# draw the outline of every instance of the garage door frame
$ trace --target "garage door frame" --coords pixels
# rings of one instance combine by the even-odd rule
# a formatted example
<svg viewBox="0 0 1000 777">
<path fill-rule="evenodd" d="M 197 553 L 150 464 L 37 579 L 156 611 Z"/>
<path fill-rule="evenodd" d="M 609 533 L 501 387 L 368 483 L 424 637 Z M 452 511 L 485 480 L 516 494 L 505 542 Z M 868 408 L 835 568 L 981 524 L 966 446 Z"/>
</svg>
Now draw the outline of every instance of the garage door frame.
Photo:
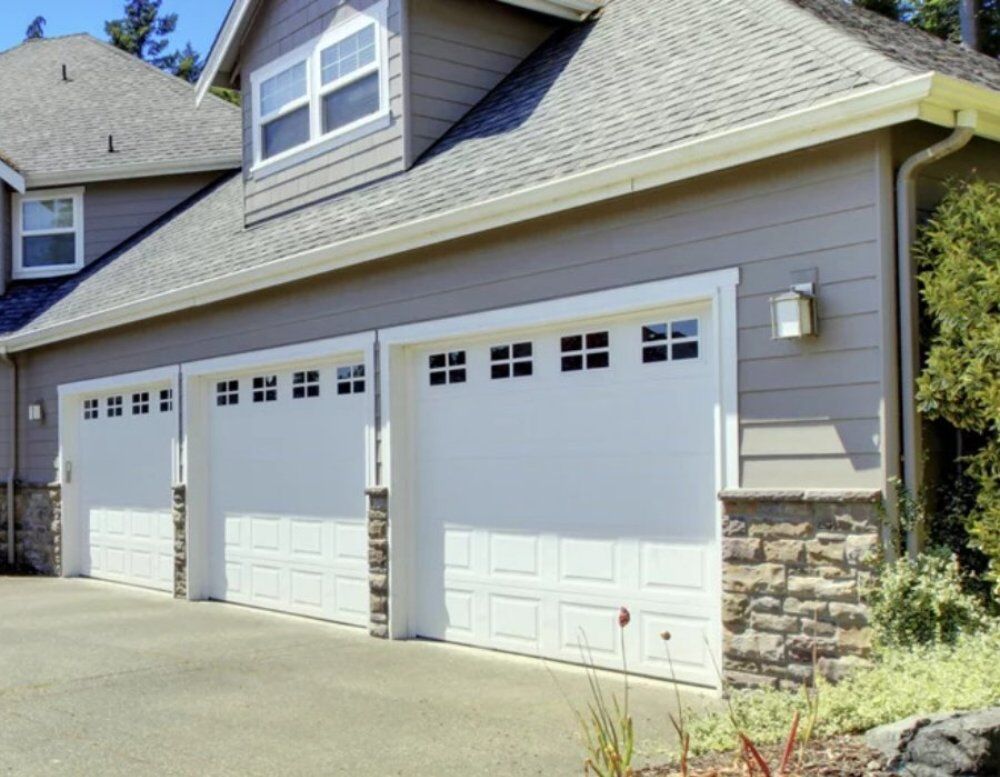
<svg viewBox="0 0 1000 777">
<path fill-rule="evenodd" d="M 62 530 L 61 535 L 62 577 L 80 576 L 83 572 L 83 561 L 87 546 L 87 538 L 83 536 L 83 522 L 79 513 L 79 480 L 73 477 L 73 462 L 79 458 L 79 428 L 83 415 L 83 402 L 89 395 L 120 392 L 124 394 L 133 389 L 152 384 L 169 384 L 174 396 L 178 396 L 178 367 L 171 366 L 58 385 L 59 419 L 58 423 L 59 445 L 57 464 L 57 479 L 61 487 Z M 178 419 L 178 426 L 172 440 L 171 483 L 179 482 L 179 466 L 180 414 L 176 406 L 174 412 Z M 170 499 L 169 492 L 164 498 Z"/>
<path fill-rule="evenodd" d="M 412 426 L 415 413 L 412 360 L 412 352 L 420 347 L 494 333 L 559 325 L 579 320 L 622 315 L 692 303 L 708 303 L 715 333 L 715 374 L 718 396 L 715 408 L 715 484 L 717 491 L 739 486 L 736 288 L 739 282 L 739 268 L 728 269 L 652 282 L 382 330 L 379 334 L 382 407 L 380 436 L 383 462 L 383 482 L 389 487 L 390 605 L 390 637 L 407 638 L 417 635 L 417 575 L 416 520 L 412 479 L 416 471 Z M 713 626 L 715 656 L 721 666 L 722 625 L 721 621 L 721 537 L 722 505 L 716 500 L 716 543 L 720 554 L 717 567 L 720 575 L 714 586 L 719 603 Z"/>
<path fill-rule="evenodd" d="M 187 587 L 189 600 L 209 599 L 211 588 L 210 560 L 211 552 L 208 536 L 210 505 L 209 443 L 207 433 L 213 381 L 221 374 L 232 374 L 264 369 L 282 370 L 298 366 L 308 366 L 346 357 L 356 357 L 366 365 L 366 374 L 374 376 L 374 331 L 356 334 L 184 363 L 181 368 L 184 388 L 181 421 L 184 444 L 181 461 L 186 488 L 187 524 Z M 365 467 L 366 487 L 374 484 L 375 468 L 375 401 L 366 404 Z"/>
</svg>

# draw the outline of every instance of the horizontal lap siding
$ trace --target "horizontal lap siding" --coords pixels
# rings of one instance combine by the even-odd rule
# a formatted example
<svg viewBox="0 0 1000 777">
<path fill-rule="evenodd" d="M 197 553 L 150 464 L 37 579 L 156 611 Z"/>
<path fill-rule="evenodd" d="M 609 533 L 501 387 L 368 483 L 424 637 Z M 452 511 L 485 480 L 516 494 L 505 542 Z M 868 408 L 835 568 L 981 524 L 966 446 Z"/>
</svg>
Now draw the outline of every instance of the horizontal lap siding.
<svg viewBox="0 0 1000 777">
<path fill-rule="evenodd" d="M 416 159 L 474 106 L 551 34 L 556 25 L 548 18 L 490 0 L 410 0 L 410 46 L 409 53 L 410 89 L 411 155 Z"/>
<path fill-rule="evenodd" d="M 274 173 L 255 176 L 247 172 L 245 182 L 246 219 L 249 223 L 273 216 L 403 170 L 403 131 L 402 0 L 389 0 L 387 20 L 389 32 L 389 89 L 391 123 L 388 127 Z M 248 172 L 253 165 L 251 73 L 271 61 L 320 36 L 333 24 L 340 24 L 374 3 L 370 0 L 267 0 L 253 25 L 250 36 L 242 47 L 242 78 L 244 114 L 244 167 Z"/>
<path fill-rule="evenodd" d="M 867 136 L 835 145 L 449 243 L 108 334 L 88 337 L 26 355 L 32 397 L 42 397 L 50 411 L 44 425 L 30 427 L 24 448 L 30 478 L 50 479 L 56 446 L 55 420 L 56 387 L 61 383 L 197 359 L 494 308 L 739 265 L 743 279 L 738 293 L 739 378 L 743 486 L 880 487 L 879 410 L 881 391 L 881 350 L 878 308 L 879 226 L 876 204 L 878 174 L 876 137 Z M 792 270 L 819 268 L 821 336 L 813 342 L 771 342 L 768 324 L 768 296 L 789 287 Z"/>
</svg>

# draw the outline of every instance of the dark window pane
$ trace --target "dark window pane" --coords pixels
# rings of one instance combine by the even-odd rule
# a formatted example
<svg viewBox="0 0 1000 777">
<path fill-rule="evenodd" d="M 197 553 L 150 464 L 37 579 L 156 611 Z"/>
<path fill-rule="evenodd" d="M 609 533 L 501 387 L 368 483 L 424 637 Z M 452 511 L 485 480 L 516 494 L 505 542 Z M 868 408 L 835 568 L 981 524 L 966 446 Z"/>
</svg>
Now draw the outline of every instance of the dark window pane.
<svg viewBox="0 0 1000 777">
<path fill-rule="evenodd" d="M 587 335 L 586 340 L 587 348 L 607 348 L 609 340 L 608 332 L 596 332 Z"/>
<path fill-rule="evenodd" d="M 23 237 L 22 265 L 27 268 L 57 265 L 72 265 L 75 261 L 76 236 L 72 233 L 39 236 Z"/>
<path fill-rule="evenodd" d="M 644 326 L 642 330 L 642 342 L 648 342 L 667 340 L 667 324 L 653 324 Z"/>
<path fill-rule="evenodd" d="M 323 130 L 324 134 L 337 130 L 378 111 L 379 107 L 379 73 L 375 72 L 358 80 L 323 97 Z"/>
<path fill-rule="evenodd" d="M 462 383 L 466 382 L 466 369 L 454 369 L 449 371 L 449 383 Z"/>
<path fill-rule="evenodd" d="M 510 358 L 510 346 L 495 346 L 491 348 L 491 360 L 495 361 L 506 360 Z"/>
<path fill-rule="evenodd" d="M 524 342 L 522 343 L 517 343 L 513 345 L 513 358 L 524 358 L 532 356 L 533 347 L 531 342 Z"/>
<path fill-rule="evenodd" d="M 307 371 L 307 382 L 319 382 L 319 371 Z"/>
<path fill-rule="evenodd" d="M 269 122 L 262 127 L 262 158 L 267 159 L 282 152 L 302 144 L 309 140 L 309 109 L 307 105 Z"/>
<path fill-rule="evenodd" d="M 667 361 L 668 356 L 666 344 L 659 346 L 651 346 L 643 348 L 643 362 L 648 363 L 663 362 Z"/>
<path fill-rule="evenodd" d="M 582 336 L 578 335 L 573 336 L 569 336 L 561 338 L 561 348 L 562 352 L 569 352 L 582 350 L 583 344 Z"/>
<path fill-rule="evenodd" d="M 525 361 L 523 362 L 515 362 L 513 366 L 513 375 L 516 377 L 530 376 L 533 372 L 533 364 L 529 361 Z"/>
<path fill-rule="evenodd" d="M 437 386 L 445 384 L 447 379 L 446 374 L 443 370 L 439 372 L 431 372 L 429 376 L 429 381 L 431 386 Z"/>
<path fill-rule="evenodd" d="M 307 386 L 306 391 L 306 396 L 311 398 L 312 397 L 318 397 L 320 394 L 319 385 L 314 384 Z"/>
<path fill-rule="evenodd" d="M 293 388 L 293 399 L 300 399 L 305 397 L 305 390 L 303 386 L 298 386 Z"/>
<path fill-rule="evenodd" d="M 698 319 L 691 319 L 672 322 L 671 327 L 672 338 L 677 338 L 698 337 Z"/>
<path fill-rule="evenodd" d="M 606 352 L 587 354 L 587 369 L 594 369 L 607 368 L 609 365 L 609 354 Z"/>
<path fill-rule="evenodd" d="M 362 363 L 361 365 L 356 365 L 353 370 L 353 377 L 365 377 L 365 367 Z"/>
<path fill-rule="evenodd" d="M 450 366 L 464 365 L 466 362 L 466 358 L 465 351 L 450 352 L 448 356 Z"/>
<path fill-rule="evenodd" d="M 355 393 L 363 393 L 365 390 L 365 380 L 356 380 L 353 384 L 353 389 Z"/>
<path fill-rule="evenodd" d="M 341 367 L 337 369 L 337 380 L 349 380 L 352 376 L 352 372 L 350 367 Z"/>
<path fill-rule="evenodd" d="M 342 382 L 338 383 L 337 390 L 338 395 L 347 395 L 351 393 L 351 386 L 350 382 Z"/>
<path fill-rule="evenodd" d="M 577 371 L 583 369 L 583 357 L 579 355 L 574 356 L 566 356 L 562 357 L 562 371 Z"/>
<path fill-rule="evenodd" d="M 491 379 L 504 379 L 510 377 L 510 366 L 507 364 L 496 364 L 491 366 Z"/>
<path fill-rule="evenodd" d="M 442 368 L 446 366 L 446 358 L 444 354 L 434 354 L 429 357 L 429 367 L 432 369 Z"/>
<path fill-rule="evenodd" d="M 687 343 L 677 343 L 672 346 L 672 358 L 675 360 L 691 359 L 698 358 L 699 350 L 697 342 L 689 342 Z"/>
</svg>

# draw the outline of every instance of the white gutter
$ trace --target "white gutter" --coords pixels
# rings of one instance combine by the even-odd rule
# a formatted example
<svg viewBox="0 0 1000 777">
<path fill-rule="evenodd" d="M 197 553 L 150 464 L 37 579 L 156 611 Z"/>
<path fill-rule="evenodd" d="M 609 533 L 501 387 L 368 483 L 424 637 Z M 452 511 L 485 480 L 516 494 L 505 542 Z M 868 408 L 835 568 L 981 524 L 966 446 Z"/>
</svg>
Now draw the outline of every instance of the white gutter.
<svg viewBox="0 0 1000 777">
<path fill-rule="evenodd" d="M 24 177 L 12 167 L 0 159 L 0 181 L 6 182 L 13 189 L 22 194 L 26 192 L 26 186 Z"/>
<path fill-rule="evenodd" d="M 928 73 L 888 86 L 860 90 L 857 94 L 619 162 L 369 234 L 325 245 L 261 265 L 55 324 L 11 336 L 2 341 L 12 353 L 166 314 L 177 312 L 465 236 L 650 189 L 923 117 L 929 104 L 936 123 L 953 127 L 956 113 L 945 114 L 938 109 L 943 99 L 936 93 L 942 77 Z M 1000 94 L 984 88 L 968 87 L 980 102 L 991 104 L 994 114 L 1000 114 Z M 996 139 L 1000 141 L 1000 122 L 996 123 Z"/>
<path fill-rule="evenodd" d="M 5 363 L 10 371 L 10 381 L 8 411 L 10 419 L 9 464 L 6 481 L 7 525 L 7 564 L 12 569 L 16 562 L 16 547 L 15 538 L 16 518 L 15 514 L 16 508 L 15 494 L 16 474 L 17 440 L 17 367 L 16 362 L 8 353 L 6 347 L 0 345 L 0 361 Z"/>
<path fill-rule="evenodd" d="M 47 173 L 26 175 L 26 183 L 31 188 L 36 188 L 96 182 L 100 181 L 129 179 L 233 170 L 242 167 L 242 157 L 237 154 L 198 160 L 186 160 L 150 163 L 146 162 L 99 168 L 85 168 Z"/>
<path fill-rule="evenodd" d="M 897 228 L 898 300 L 900 323 L 900 386 L 901 394 L 904 484 L 911 495 L 920 498 L 922 490 L 923 437 L 920 419 L 916 406 L 916 374 L 920 359 L 918 290 L 912 252 L 916 234 L 917 209 L 916 194 L 918 174 L 926 167 L 958 151 L 967 145 L 975 136 L 979 117 L 975 110 L 964 110 L 956 113 L 954 133 L 943 140 L 910 156 L 898 170 L 896 188 Z M 911 554 L 919 551 L 921 527 L 917 527 L 908 538 L 908 547 Z"/>
</svg>

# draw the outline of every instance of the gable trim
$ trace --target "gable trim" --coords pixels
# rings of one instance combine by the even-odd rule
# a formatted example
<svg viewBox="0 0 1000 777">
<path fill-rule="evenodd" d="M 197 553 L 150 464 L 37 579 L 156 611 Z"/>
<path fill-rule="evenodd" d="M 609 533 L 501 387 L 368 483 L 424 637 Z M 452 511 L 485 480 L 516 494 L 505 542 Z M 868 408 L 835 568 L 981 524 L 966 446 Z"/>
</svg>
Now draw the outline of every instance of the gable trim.
<svg viewBox="0 0 1000 777">
<path fill-rule="evenodd" d="M 28 175 L 26 180 L 28 185 L 33 188 L 69 185 L 103 181 L 213 172 L 220 172 L 238 169 L 242 166 L 242 157 L 237 154 L 233 156 L 221 156 L 217 158 L 197 161 L 181 161 L 162 163 L 139 163 L 103 168 L 89 168 Z"/>
<path fill-rule="evenodd" d="M 0 180 L 6 183 L 17 192 L 23 194 L 26 190 L 26 184 L 24 176 L 0 158 Z"/>
<path fill-rule="evenodd" d="M 910 121 L 922 120 L 953 128 L 958 110 L 978 110 L 981 118 L 976 134 L 1000 142 L 1000 93 L 929 72 L 889 86 L 860 90 L 857 94 L 605 166 L 372 233 L 295 254 L 258 266 L 24 333 L 10 335 L 0 341 L 12 353 L 158 316 L 173 313 L 497 228 L 647 190 Z"/>
</svg>

